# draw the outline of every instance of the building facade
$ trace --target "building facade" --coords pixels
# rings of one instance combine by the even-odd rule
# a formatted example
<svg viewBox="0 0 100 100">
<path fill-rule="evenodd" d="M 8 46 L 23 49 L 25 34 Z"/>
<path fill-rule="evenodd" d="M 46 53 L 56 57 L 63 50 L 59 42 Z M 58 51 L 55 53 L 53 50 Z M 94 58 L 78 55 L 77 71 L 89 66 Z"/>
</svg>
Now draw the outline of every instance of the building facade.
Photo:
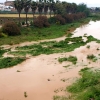
<svg viewBox="0 0 100 100">
<path fill-rule="evenodd" d="M 7 1 L 3 4 L 6 6 L 10 6 L 14 7 L 14 1 L 9 1 L 5 0 Z"/>
</svg>

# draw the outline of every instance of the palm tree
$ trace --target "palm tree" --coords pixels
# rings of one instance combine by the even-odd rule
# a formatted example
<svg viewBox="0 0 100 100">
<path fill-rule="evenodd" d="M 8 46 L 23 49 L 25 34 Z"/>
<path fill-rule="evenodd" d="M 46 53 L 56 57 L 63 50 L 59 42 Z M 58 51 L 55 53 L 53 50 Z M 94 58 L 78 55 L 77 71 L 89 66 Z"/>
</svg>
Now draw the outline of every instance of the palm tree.
<svg viewBox="0 0 100 100">
<path fill-rule="evenodd" d="M 44 0 L 39 0 L 38 5 L 38 9 L 39 15 L 41 15 L 43 11 L 44 6 L 43 1 Z"/>
<path fill-rule="evenodd" d="M 20 22 L 20 16 L 21 12 L 23 9 L 24 1 L 22 0 L 15 0 L 14 2 L 14 6 L 17 11 L 19 15 L 19 24 Z"/>
<path fill-rule="evenodd" d="M 27 19 L 27 15 L 30 8 L 31 2 L 31 0 L 24 0 L 24 10 L 26 14 L 26 24 L 28 27 Z"/>
<path fill-rule="evenodd" d="M 50 15 L 50 19 L 51 17 L 51 13 L 53 9 L 53 4 L 54 0 L 49 0 L 49 5 Z"/>
<path fill-rule="evenodd" d="M 57 9 L 56 5 L 57 1 L 56 4 L 54 1 L 52 5 L 52 10 L 54 14 L 54 16 L 55 16 Z"/>
<path fill-rule="evenodd" d="M 37 3 L 33 1 L 31 3 L 31 7 L 33 15 L 33 21 L 34 19 L 34 15 L 37 9 Z"/>
<path fill-rule="evenodd" d="M 47 0 L 43 0 L 44 2 L 44 11 L 45 17 L 48 11 L 49 5 L 49 4 Z"/>
<path fill-rule="evenodd" d="M 47 2 L 44 7 L 44 14 L 46 15 L 48 11 L 49 7 L 49 6 Z"/>
<path fill-rule="evenodd" d="M 72 8 L 72 13 L 76 13 L 77 11 L 77 4 L 75 3 L 73 3 L 71 4 Z"/>
<path fill-rule="evenodd" d="M 67 3 L 66 6 L 66 12 L 69 14 L 71 11 L 71 3 Z"/>
</svg>

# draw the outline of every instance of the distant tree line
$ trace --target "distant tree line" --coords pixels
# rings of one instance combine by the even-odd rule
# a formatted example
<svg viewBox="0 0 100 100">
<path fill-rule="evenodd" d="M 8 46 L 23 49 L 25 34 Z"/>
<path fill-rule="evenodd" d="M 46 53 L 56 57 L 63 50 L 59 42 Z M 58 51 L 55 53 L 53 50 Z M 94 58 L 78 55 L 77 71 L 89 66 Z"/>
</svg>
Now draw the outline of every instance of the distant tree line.
<svg viewBox="0 0 100 100">
<path fill-rule="evenodd" d="M 58 0 L 54 1 L 55 0 L 41 0 L 37 1 L 27 0 L 15 0 L 14 2 L 14 6 L 17 11 L 19 15 L 19 24 L 20 22 L 20 15 L 23 9 L 25 11 L 26 17 L 26 25 L 27 23 L 27 15 L 29 11 L 30 7 L 31 8 L 33 16 L 33 20 L 34 19 L 34 15 L 36 12 L 37 10 L 39 14 L 40 15 L 44 14 L 46 16 L 48 12 L 50 14 L 50 18 L 53 13 L 54 15 L 54 16 L 58 14 L 63 15 L 68 14 L 66 15 L 71 14 L 75 14 L 79 12 L 81 12 L 85 13 L 86 16 L 90 15 L 89 14 L 89 9 L 88 9 L 86 4 L 82 3 L 78 5 L 75 3 L 71 3 L 63 1 L 65 2 L 62 2 Z"/>
</svg>

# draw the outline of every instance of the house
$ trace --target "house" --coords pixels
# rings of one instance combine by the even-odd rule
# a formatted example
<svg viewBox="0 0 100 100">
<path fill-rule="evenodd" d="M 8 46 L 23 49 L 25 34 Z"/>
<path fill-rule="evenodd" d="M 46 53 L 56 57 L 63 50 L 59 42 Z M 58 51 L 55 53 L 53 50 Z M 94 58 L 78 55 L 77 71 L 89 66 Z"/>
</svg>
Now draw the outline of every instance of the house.
<svg viewBox="0 0 100 100">
<path fill-rule="evenodd" d="M 6 6 L 10 6 L 14 7 L 14 1 L 9 1 L 5 0 L 7 1 L 3 4 Z"/>
</svg>

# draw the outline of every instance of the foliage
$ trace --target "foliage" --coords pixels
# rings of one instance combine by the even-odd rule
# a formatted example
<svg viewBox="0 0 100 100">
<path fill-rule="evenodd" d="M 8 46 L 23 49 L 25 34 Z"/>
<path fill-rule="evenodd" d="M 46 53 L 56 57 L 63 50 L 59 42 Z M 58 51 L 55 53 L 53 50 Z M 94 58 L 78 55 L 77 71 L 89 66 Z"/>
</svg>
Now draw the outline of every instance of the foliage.
<svg viewBox="0 0 100 100">
<path fill-rule="evenodd" d="M 52 43 L 46 42 L 38 44 L 30 45 L 32 46 L 26 46 L 17 48 L 16 47 L 17 51 L 11 52 L 12 54 L 17 55 L 24 55 L 25 57 L 26 54 L 30 54 L 34 56 L 42 54 L 48 54 L 57 53 L 61 52 L 59 53 L 64 52 L 68 52 L 72 51 L 76 48 L 80 48 L 78 47 L 83 46 L 87 44 L 87 42 L 84 42 L 82 38 L 83 37 L 72 37 L 74 38 L 70 37 L 72 38 L 67 38 L 63 41 L 55 42 L 56 41 L 53 42 L 52 40 Z M 71 63 L 76 64 L 77 58 L 73 56 L 72 58 L 72 56 L 67 59 L 67 60 L 73 62 Z M 69 42 L 72 42 L 70 45 Z M 24 48 L 24 52 L 23 50 Z M 95 41 L 95 38 L 94 39 Z"/>
<path fill-rule="evenodd" d="M 56 6 L 57 11 L 56 12 L 57 14 L 64 15 L 66 12 L 66 10 L 62 3 L 57 3 Z"/>
<path fill-rule="evenodd" d="M 53 100 L 68 100 L 68 98 L 63 96 L 62 97 L 60 96 L 55 96 L 54 95 Z"/>
<path fill-rule="evenodd" d="M 64 25 L 65 24 L 65 20 L 61 15 L 57 15 L 55 16 L 56 22 L 58 22 L 60 24 Z"/>
<path fill-rule="evenodd" d="M 34 26 L 41 28 L 44 27 L 49 27 L 50 25 L 48 22 L 48 20 L 46 16 L 38 16 L 34 21 Z"/>
<path fill-rule="evenodd" d="M 50 17 L 49 19 L 48 17 L 48 22 L 51 24 L 55 24 L 56 22 L 56 18 L 54 17 Z"/>
<path fill-rule="evenodd" d="M 7 51 L 0 48 L 0 57 L 2 57 L 2 55 Z"/>
<path fill-rule="evenodd" d="M 98 71 L 93 72 L 95 71 L 90 71 L 89 69 L 82 72 L 84 73 L 80 75 L 82 75 L 80 79 L 78 80 L 73 84 L 67 88 L 68 91 L 72 93 L 74 93 L 74 100 L 99 100 L 100 98 L 100 80 L 99 82 L 100 76 L 100 72 Z"/>
<path fill-rule="evenodd" d="M 31 5 L 31 0 L 24 0 L 24 5 L 23 3 L 25 13 L 26 15 L 26 24 L 28 27 L 27 16 L 27 15 Z"/>
<path fill-rule="evenodd" d="M 2 26 L 2 29 L 3 33 L 4 33 L 10 36 L 20 35 L 20 30 L 16 23 L 12 21 L 10 22 L 11 21 L 7 22 Z"/>
<path fill-rule="evenodd" d="M 94 62 L 98 61 L 97 60 L 96 55 L 95 57 L 92 53 L 91 55 L 87 55 L 87 59 L 89 59 L 93 61 Z"/>
<path fill-rule="evenodd" d="M 91 68 L 86 67 L 82 69 L 81 68 L 80 72 L 84 72 L 90 69 Z"/>
<path fill-rule="evenodd" d="M 42 28 L 40 29 L 33 26 L 27 27 L 23 27 L 19 28 L 21 29 L 21 35 L 19 36 L 11 37 L 11 36 L 8 38 L 0 38 L 0 45 L 7 44 L 12 44 L 10 43 L 16 44 L 27 41 L 34 41 L 38 40 L 56 38 L 66 35 L 67 32 L 67 34 L 69 33 L 68 29 L 74 29 L 78 27 L 82 24 L 84 23 L 88 23 L 91 18 L 86 18 L 88 19 L 82 19 L 77 22 L 70 23 L 63 25 L 54 25 L 54 24 L 47 28 Z M 59 29 L 61 30 L 58 30 Z M 39 34 L 40 33 L 42 34 Z M 87 42 L 88 44 L 88 41 Z"/>
<path fill-rule="evenodd" d="M 67 61 L 67 58 L 65 57 L 61 58 L 58 58 L 59 63 L 60 62 Z"/>
<path fill-rule="evenodd" d="M 68 61 L 73 62 L 71 63 L 76 64 L 77 59 L 78 58 L 74 56 L 70 56 L 67 58 L 68 57 L 59 58 L 58 60 L 59 62 Z"/>
<path fill-rule="evenodd" d="M 74 64 L 76 64 L 77 58 L 78 57 L 73 56 L 69 56 L 67 60 L 73 63 Z"/>
<path fill-rule="evenodd" d="M 20 16 L 22 9 L 23 11 L 24 0 L 15 0 L 14 2 L 14 6 L 17 11 L 19 15 L 19 24 L 20 22 Z"/>
<path fill-rule="evenodd" d="M 0 59 L 0 69 L 5 68 L 11 67 L 20 63 L 24 61 L 26 59 L 22 58 L 16 58 L 6 57 L 8 58 L 4 58 Z"/>
</svg>

